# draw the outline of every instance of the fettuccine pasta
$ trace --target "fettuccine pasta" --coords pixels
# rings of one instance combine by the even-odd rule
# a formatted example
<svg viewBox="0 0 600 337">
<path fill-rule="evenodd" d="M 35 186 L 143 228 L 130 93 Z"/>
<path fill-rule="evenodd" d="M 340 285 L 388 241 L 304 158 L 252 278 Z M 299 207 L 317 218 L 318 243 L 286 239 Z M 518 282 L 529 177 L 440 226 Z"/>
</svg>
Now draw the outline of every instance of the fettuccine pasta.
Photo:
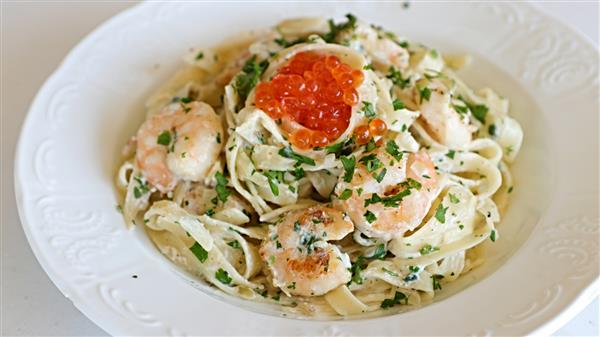
<svg viewBox="0 0 600 337">
<path fill-rule="evenodd" d="M 317 17 L 287 20 L 274 27 L 214 48 L 193 48 L 184 58 L 186 65 L 146 101 L 147 118 L 126 147 L 116 181 L 124 196 L 122 208 L 127 226 L 143 225 L 157 248 L 174 263 L 226 293 L 249 300 L 281 305 L 282 310 L 313 316 L 352 316 L 380 310 L 395 310 L 428 302 L 445 286 L 485 261 L 481 243 L 501 239 L 496 227 L 514 186 L 509 167 L 518 154 L 524 135 L 518 122 L 509 116 L 509 101 L 488 88 L 473 91 L 456 73 L 470 62 L 468 56 L 446 55 L 349 16 L 339 23 Z"/>
</svg>

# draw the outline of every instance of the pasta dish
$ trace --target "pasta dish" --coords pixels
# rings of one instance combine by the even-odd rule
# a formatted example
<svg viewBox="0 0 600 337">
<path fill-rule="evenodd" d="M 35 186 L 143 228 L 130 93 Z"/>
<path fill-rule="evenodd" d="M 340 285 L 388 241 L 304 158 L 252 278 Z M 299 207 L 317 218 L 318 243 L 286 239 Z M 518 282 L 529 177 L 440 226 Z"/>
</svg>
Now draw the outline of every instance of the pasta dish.
<svg viewBox="0 0 600 337">
<path fill-rule="evenodd" d="M 161 86 L 146 102 L 146 119 L 122 151 L 125 159 L 116 176 L 117 186 L 123 193 L 122 213 L 128 226 L 143 226 L 157 249 L 176 265 L 226 293 L 249 300 L 274 304 L 289 312 L 313 316 L 349 316 L 382 310 L 395 310 L 428 302 L 446 285 L 485 262 L 483 243 L 500 240 L 500 233 L 496 228 L 513 187 L 509 166 L 518 154 L 524 134 L 518 122 L 509 116 L 509 101 L 488 88 L 473 90 L 455 74 L 471 60 L 467 55 L 443 55 L 438 51 L 347 15 L 341 22 L 315 17 L 285 20 L 273 28 L 240 36 L 214 48 L 191 48 L 184 58 L 187 65 Z"/>
</svg>

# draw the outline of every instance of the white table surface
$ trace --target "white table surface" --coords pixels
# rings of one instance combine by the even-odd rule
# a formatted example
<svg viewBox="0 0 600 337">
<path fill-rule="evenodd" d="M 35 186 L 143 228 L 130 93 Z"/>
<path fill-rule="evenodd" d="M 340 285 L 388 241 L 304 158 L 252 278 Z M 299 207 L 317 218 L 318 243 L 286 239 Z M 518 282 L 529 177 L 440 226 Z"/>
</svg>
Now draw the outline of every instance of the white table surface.
<svg viewBox="0 0 600 337">
<path fill-rule="evenodd" d="M 1 219 L 0 228 L 1 290 L 0 294 L 1 308 L 1 336 L 31 336 L 35 335 L 58 336 L 106 336 L 105 332 L 90 321 L 74 307 L 70 301 L 62 295 L 49 279 L 36 260 L 25 238 L 16 209 L 13 181 L 13 159 L 20 128 L 31 101 L 38 89 L 72 47 L 99 24 L 120 11 L 130 6 L 134 3 L 106 1 L 63 3 L 59 2 L 45 3 L 29 1 L 2 2 L 1 21 L 1 120 L 1 190 L 0 207 Z M 542 2 L 535 5 L 585 34 L 598 46 L 599 24 L 599 6 L 597 0 L 584 3 L 558 3 Z M 597 298 L 584 311 L 555 333 L 556 336 L 599 336 L 599 302 Z"/>
</svg>

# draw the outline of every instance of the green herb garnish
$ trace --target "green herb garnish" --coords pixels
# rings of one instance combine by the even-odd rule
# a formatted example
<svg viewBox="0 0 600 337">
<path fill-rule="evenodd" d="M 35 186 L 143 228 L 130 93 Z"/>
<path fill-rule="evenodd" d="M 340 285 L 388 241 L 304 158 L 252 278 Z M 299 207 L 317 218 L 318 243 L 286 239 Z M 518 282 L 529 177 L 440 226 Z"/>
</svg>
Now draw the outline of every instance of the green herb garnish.
<svg viewBox="0 0 600 337">
<path fill-rule="evenodd" d="M 228 272 L 221 268 L 215 273 L 215 278 L 221 282 L 222 283 L 227 285 L 231 283 L 232 279 L 229 275 Z"/>
<path fill-rule="evenodd" d="M 197 242 L 195 242 L 193 246 L 189 248 L 191 252 L 195 255 L 200 262 L 203 263 L 207 260 L 208 256 L 208 252 Z"/>
<path fill-rule="evenodd" d="M 402 158 L 403 154 L 400 150 L 398 145 L 396 144 L 394 140 L 389 140 L 386 144 L 386 152 L 392 156 L 397 160 L 400 161 Z"/>
<path fill-rule="evenodd" d="M 297 165 L 305 164 L 311 166 L 315 166 L 316 164 L 314 160 L 308 157 L 299 154 L 295 152 L 289 146 L 283 148 L 278 151 L 278 154 L 283 157 L 295 160 Z"/>
<path fill-rule="evenodd" d="M 370 223 L 372 223 L 377 220 L 377 218 L 374 213 L 370 212 L 372 211 L 367 210 L 364 215 L 365 219 Z"/>
<path fill-rule="evenodd" d="M 366 117 L 370 119 L 374 118 L 376 115 L 374 108 L 372 103 L 364 101 L 363 102 L 363 108 L 362 110 Z"/>
<path fill-rule="evenodd" d="M 445 215 L 448 208 L 449 207 L 443 207 L 443 205 L 444 204 L 440 203 L 437 208 L 434 217 L 441 223 L 445 223 Z"/>
<path fill-rule="evenodd" d="M 393 103 L 392 101 L 393 107 L 393 109 L 396 110 L 404 109 L 405 107 L 404 102 L 399 99 L 394 99 Z"/>
<path fill-rule="evenodd" d="M 402 89 L 405 89 L 410 83 L 410 77 L 409 77 L 405 79 L 403 78 L 401 72 L 394 67 L 395 66 L 390 66 L 388 73 L 386 77 L 391 80 L 393 84 L 398 86 Z"/>
<path fill-rule="evenodd" d="M 340 159 L 344 168 L 345 173 L 343 179 L 346 182 L 351 182 L 352 179 L 354 174 L 355 167 L 356 161 L 354 156 L 347 157 L 343 155 Z"/>
<path fill-rule="evenodd" d="M 226 202 L 228 197 L 231 193 L 231 190 L 225 186 L 228 184 L 228 180 L 224 177 L 222 173 L 218 172 L 215 174 L 215 178 L 217 182 L 216 189 L 218 199 L 222 201 L 224 203 Z"/>
<path fill-rule="evenodd" d="M 344 189 L 341 194 L 340 194 L 338 198 L 341 200 L 345 200 L 349 199 L 352 195 L 352 190 L 348 189 Z"/>
<path fill-rule="evenodd" d="M 396 291 L 393 299 L 387 299 L 383 300 L 380 306 L 383 309 L 387 309 L 392 307 L 397 304 L 402 304 L 399 302 L 404 301 L 404 304 L 408 304 L 408 298 L 404 293 Z"/>
<path fill-rule="evenodd" d="M 157 144 L 167 146 L 170 144 L 171 140 L 171 134 L 169 131 L 165 130 L 157 137 Z"/>
</svg>

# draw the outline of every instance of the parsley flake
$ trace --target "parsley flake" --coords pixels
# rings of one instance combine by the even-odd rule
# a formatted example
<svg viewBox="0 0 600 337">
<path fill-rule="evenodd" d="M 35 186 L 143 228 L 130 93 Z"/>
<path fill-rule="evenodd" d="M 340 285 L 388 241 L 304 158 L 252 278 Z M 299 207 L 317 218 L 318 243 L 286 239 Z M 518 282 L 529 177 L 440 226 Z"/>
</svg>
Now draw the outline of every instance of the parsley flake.
<svg viewBox="0 0 600 337">
<path fill-rule="evenodd" d="M 444 204 L 440 203 L 437 208 L 434 217 L 441 223 L 445 223 L 445 216 L 446 212 L 448 209 L 448 207 L 443 207 L 443 205 Z"/>
<path fill-rule="evenodd" d="M 227 285 L 231 283 L 232 279 L 229 275 L 228 272 L 221 268 L 215 273 L 215 278 L 221 282 L 222 283 Z"/>
<path fill-rule="evenodd" d="M 387 309 L 392 307 L 398 304 L 402 304 L 399 302 L 404 301 L 404 304 L 408 304 L 408 298 L 404 293 L 396 291 L 393 299 L 387 299 L 383 300 L 380 306 L 383 309 Z"/>
<path fill-rule="evenodd" d="M 397 160 L 400 161 L 402 158 L 403 154 L 400 150 L 398 145 L 396 144 L 394 140 L 389 140 L 386 144 L 386 152 L 392 156 Z"/>
<path fill-rule="evenodd" d="M 344 168 L 345 173 L 343 179 L 346 182 L 351 182 L 352 179 L 354 174 L 355 167 L 356 161 L 354 156 L 347 157 L 343 155 L 340 159 Z"/>
<path fill-rule="evenodd" d="M 157 144 L 167 146 L 170 144 L 171 140 L 171 134 L 168 130 L 164 130 L 157 138 Z"/>
<path fill-rule="evenodd" d="M 364 215 L 365 219 L 370 223 L 372 223 L 377 220 L 377 218 L 375 214 L 368 210 L 367 210 Z"/>
<path fill-rule="evenodd" d="M 394 101 L 392 102 L 394 110 L 400 110 L 405 108 L 405 106 L 402 100 L 398 99 L 394 99 Z"/>
<path fill-rule="evenodd" d="M 295 160 L 297 165 L 305 164 L 311 166 L 315 166 L 316 164 L 314 160 L 308 157 L 299 154 L 295 152 L 289 146 L 283 148 L 278 151 L 278 154 L 283 157 Z"/>
<path fill-rule="evenodd" d="M 338 198 L 341 200 L 345 200 L 349 199 L 352 195 L 353 191 L 349 189 L 344 189 L 341 194 L 340 194 Z"/>
<path fill-rule="evenodd" d="M 231 190 L 225 186 L 228 184 L 228 180 L 224 177 L 222 173 L 218 172 L 215 174 L 215 178 L 217 182 L 216 189 L 218 199 L 222 201 L 224 203 L 226 202 L 229 195 L 231 194 Z"/>
<path fill-rule="evenodd" d="M 189 248 L 190 250 L 196 257 L 201 263 L 203 263 L 207 260 L 208 256 L 208 252 L 197 242 L 195 242 L 193 246 Z"/>
<path fill-rule="evenodd" d="M 376 115 L 374 108 L 372 103 L 364 101 L 363 102 L 363 108 L 362 110 L 367 118 L 371 119 L 375 117 Z"/>
</svg>

